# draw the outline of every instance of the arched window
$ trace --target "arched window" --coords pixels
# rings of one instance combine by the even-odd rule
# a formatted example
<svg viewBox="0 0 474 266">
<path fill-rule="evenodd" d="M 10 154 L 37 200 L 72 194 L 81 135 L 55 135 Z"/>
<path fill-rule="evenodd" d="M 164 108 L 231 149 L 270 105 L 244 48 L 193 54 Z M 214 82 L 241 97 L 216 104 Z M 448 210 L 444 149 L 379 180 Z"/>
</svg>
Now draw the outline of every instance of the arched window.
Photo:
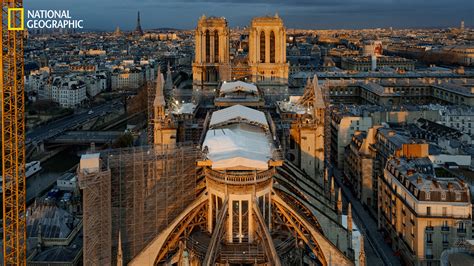
<svg viewBox="0 0 474 266">
<path fill-rule="evenodd" d="M 214 60 L 217 64 L 219 61 L 219 35 L 217 30 L 215 30 L 214 35 Z"/>
<path fill-rule="evenodd" d="M 265 61 L 265 33 L 263 30 L 260 34 L 260 61 L 261 63 L 265 63 L 266 59 Z"/>
<path fill-rule="evenodd" d="M 206 30 L 205 35 L 205 44 L 206 58 L 206 62 L 210 62 L 210 34 L 209 30 Z"/>
<path fill-rule="evenodd" d="M 275 35 L 274 31 L 271 31 L 270 38 L 270 63 L 275 63 L 275 52 L 276 48 Z"/>
</svg>

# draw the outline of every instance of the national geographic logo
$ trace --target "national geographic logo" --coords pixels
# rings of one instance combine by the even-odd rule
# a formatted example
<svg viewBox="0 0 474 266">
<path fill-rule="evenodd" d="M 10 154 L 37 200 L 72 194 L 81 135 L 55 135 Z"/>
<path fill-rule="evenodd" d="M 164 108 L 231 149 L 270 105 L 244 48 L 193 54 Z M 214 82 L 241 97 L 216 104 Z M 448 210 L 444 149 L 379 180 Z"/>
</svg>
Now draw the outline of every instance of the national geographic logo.
<svg viewBox="0 0 474 266">
<path fill-rule="evenodd" d="M 24 30 L 25 23 L 24 14 L 24 8 L 8 8 L 8 30 L 17 31 Z M 16 18 L 16 16 L 19 16 L 19 22 Z M 18 24 L 18 21 L 20 25 L 16 25 Z"/>
<path fill-rule="evenodd" d="M 83 19 L 73 19 L 71 15 L 69 10 L 27 10 L 27 17 L 25 21 L 25 8 L 8 8 L 8 30 L 18 31 L 25 29 L 25 22 L 27 29 L 83 29 Z"/>
</svg>

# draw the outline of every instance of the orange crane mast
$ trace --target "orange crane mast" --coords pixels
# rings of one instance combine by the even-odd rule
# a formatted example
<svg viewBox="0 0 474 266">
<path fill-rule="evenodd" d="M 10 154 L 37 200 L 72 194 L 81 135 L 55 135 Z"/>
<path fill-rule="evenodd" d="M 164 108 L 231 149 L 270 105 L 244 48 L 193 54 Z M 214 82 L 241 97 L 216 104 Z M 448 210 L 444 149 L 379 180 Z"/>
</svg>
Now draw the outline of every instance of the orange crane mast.
<svg viewBox="0 0 474 266">
<path fill-rule="evenodd" d="M 19 9 L 23 7 L 23 0 L 2 0 L 2 7 L 1 18 L 2 22 L 1 47 L 2 53 L 0 63 L 1 75 L 0 84 L 1 90 L 0 97 L 2 118 L 1 122 L 2 130 L 2 165 L 3 191 L 2 195 L 3 209 L 3 265 L 26 265 L 26 187 L 25 164 L 25 115 L 24 110 L 25 106 L 24 85 L 24 44 L 25 30 L 21 29 L 24 25 L 23 14 Z M 9 30 L 9 26 L 14 27 Z"/>
</svg>

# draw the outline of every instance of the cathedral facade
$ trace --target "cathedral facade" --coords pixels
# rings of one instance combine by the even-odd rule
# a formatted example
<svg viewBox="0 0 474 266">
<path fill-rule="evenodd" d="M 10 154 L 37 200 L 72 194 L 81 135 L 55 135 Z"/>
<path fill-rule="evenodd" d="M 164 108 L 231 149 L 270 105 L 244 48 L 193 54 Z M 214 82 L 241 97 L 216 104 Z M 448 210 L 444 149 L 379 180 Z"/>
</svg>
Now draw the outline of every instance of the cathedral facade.
<svg viewBox="0 0 474 266">
<path fill-rule="evenodd" d="M 272 94 L 281 94 L 280 87 L 287 88 L 288 82 L 288 73 L 289 65 L 286 60 L 286 31 L 282 20 L 277 14 L 273 17 L 257 17 L 252 20 L 249 31 L 249 44 L 248 63 L 251 71 L 252 81 L 260 86 L 264 90 L 267 95 Z"/>
<path fill-rule="evenodd" d="M 243 76 L 250 78 L 250 81 L 256 84 L 269 96 L 285 95 L 288 88 L 288 77 L 289 65 L 286 60 L 286 30 L 284 26 L 283 21 L 277 14 L 276 16 L 258 17 L 253 19 L 249 28 L 249 47 L 246 60 L 243 67 L 241 61 L 235 64 L 230 60 L 229 51 L 229 39 L 230 33 L 227 22 L 225 18 L 210 17 L 202 16 L 199 20 L 195 32 L 195 57 L 193 65 L 193 90 L 196 92 L 209 93 L 218 88 L 221 82 L 239 79 Z M 234 67 L 236 69 L 245 69 L 246 73 L 240 73 L 239 76 L 232 76 Z"/>
</svg>

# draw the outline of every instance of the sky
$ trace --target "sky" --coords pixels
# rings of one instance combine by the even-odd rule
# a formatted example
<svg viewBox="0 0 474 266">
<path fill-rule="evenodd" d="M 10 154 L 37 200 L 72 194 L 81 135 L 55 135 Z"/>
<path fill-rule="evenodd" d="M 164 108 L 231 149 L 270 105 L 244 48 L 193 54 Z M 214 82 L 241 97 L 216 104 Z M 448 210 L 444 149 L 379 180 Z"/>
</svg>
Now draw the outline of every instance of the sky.
<svg viewBox="0 0 474 266">
<path fill-rule="evenodd" d="M 113 30 L 118 26 L 124 30 L 130 30 L 136 27 L 137 11 L 141 13 L 142 28 L 147 29 L 171 27 L 169 28 L 190 29 L 195 27 L 198 19 L 201 15 L 225 17 L 231 27 L 249 25 L 252 17 L 279 14 L 283 19 L 286 27 L 290 28 L 311 29 L 341 29 L 386 28 L 459 27 L 461 19 L 465 21 L 466 28 L 474 26 L 474 0 L 324 0 L 24 0 L 24 7 L 28 10 L 46 9 L 69 10 L 73 19 L 84 19 L 84 26 L 88 29 Z"/>
</svg>

